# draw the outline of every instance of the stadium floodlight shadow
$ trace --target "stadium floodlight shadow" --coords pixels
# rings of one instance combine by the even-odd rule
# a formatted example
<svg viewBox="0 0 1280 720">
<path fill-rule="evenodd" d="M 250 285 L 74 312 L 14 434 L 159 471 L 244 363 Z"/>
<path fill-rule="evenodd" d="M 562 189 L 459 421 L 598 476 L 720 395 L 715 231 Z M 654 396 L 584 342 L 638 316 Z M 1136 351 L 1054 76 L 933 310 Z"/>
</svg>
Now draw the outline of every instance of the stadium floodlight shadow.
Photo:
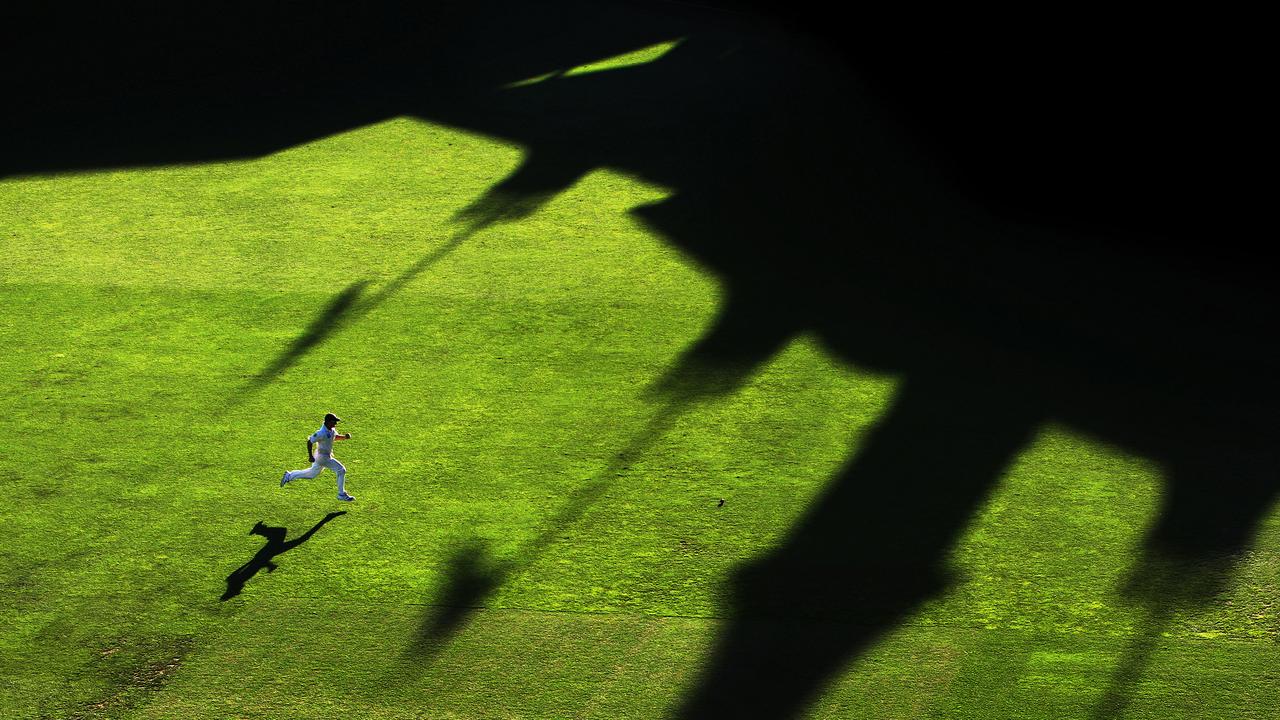
<svg viewBox="0 0 1280 720">
<path fill-rule="evenodd" d="M 675 423 L 679 410 L 656 414 L 644 431 L 631 442 L 626 449 L 616 454 L 600 473 L 573 489 L 559 511 L 544 524 L 544 529 L 511 556 L 500 559 L 491 556 L 484 541 L 476 537 L 468 540 L 451 556 L 443 583 L 433 593 L 415 636 L 408 648 L 408 654 L 415 662 L 426 662 L 446 646 L 449 640 L 466 625 L 473 613 L 485 607 L 485 601 L 492 592 L 529 569 L 565 531 L 597 504 L 618 477 Z"/>
<path fill-rule="evenodd" d="M 659 407 L 643 430 L 621 451 L 614 455 L 602 471 L 574 489 L 556 514 L 545 523 L 545 528 L 513 556 L 499 560 L 492 557 L 482 539 L 474 538 L 464 542 L 450 558 L 444 581 L 430 602 L 407 654 L 419 662 L 428 660 L 446 646 L 448 642 L 468 621 L 473 612 L 482 608 L 489 594 L 526 571 L 537 562 L 564 532 L 600 502 L 611 485 L 671 429 L 680 418 L 696 405 L 729 394 L 747 379 L 752 367 L 743 363 L 731 371 L 707 366 L 698 361 L 699 349 L 693 348 L 644 393 L 645 400 L 661 402 Z"/>
<path fill-rule="evenodd" d="M 332 520 L 347 513 L 345 511 L 336 511 L 328 514 L 309 530 L 292 540 L 286 541 L 287 528 L 268 526 L 259 521 L 250 529 L 249 534 L 263 536 L 268 543 L 256 553 L 254 557 L 231 573 L 226 579 L 226 589 L 219 600 L 225 601 L 237 596 L 242 592 L 245 584 L 263 569 L 270 573 L 277 568 L 274 558 L 293 549 L 309 540 L 319 529 Z"/>
<path fill-rule="evenodd" d="M 294 340 L 280 355 L 252 380 L 244 394 L 260 389 L 291 367 L 309 352 L 320 345 L 342 329 L 377 308 L 411 281 L 446 257 L 470 237 L 484 227 L 484 223 L 474 223 L 455 233 L 446 243 L 426 255 L 373 293 L 361 297 L 369 283 L 365 280 L 354 282 L 335 297 L 312 322 L 304 333 Z"/>
<path fill-rule="evenodd" d="M 266 384 L 287 370 L 310 349 L 322 342 L 345 322 L 347 312 L 357 301 L 367 285 L 368 281 L 358 281 L 351 284 L 336 296 L 330 302 L 311 323 L 303 334 L 298 337 L 266 368 L 253 379 L 252 386 L 259 387 Z"/>
<path fill-rule="evenodd" d="M 501 564 L 495 566 L 485 543 L 479 540 L 466 541 L 449 559 L 445 582 L 438 596 L 430 603 L 407 653 L 413 659 L 419 661 L 430 658 L 442 650 L 459 630 L 464 627 L 473 612 L 482 608 L 483 600 L 504 581 L 506 570 Z"/>
<path fill-rule="evenodd" d="M 1246 551 L 1256 526 L 1255 514 L 1269 506 L 1275 466 L 1269 458 L 1211 445 L 1187 448 L 1174 476 L 1166 479 L 1166 493 L 1156 522 L 1149 528 L 1142 553 L 1120 594 L 1124 601 L 1140 609 L 1142 617 L 1110 681 L 1093 708 L 1092 720 L 1123 717 L 1148 669 L 1151 657 L 1178 613 L 1205 607 L 1224 595 L 1241 554 Z"/>
<path fill-rule="evenodd" d="M 1206 605 L 1223 591 L 1233 568 L 1231 555 L 1199 552 L 1193 557 L 1188 557 L 1153 540 L 1147 544 L 1147 551 L 1134 570 L 1122 593 L 1127 601 L 1141 608 L 1142 614 L 1110 680 L 1094 705 L 1091 720 L 1109 720 L 1125 716 L 1140 682 L 1146 674 L 1152 656 L 1177 613 Z"/>
<path fill-rule="evenodd" d="M 360 298 L 369 281 L 357 281 L 338 294 L 312 322 L 304 333 L 293 341 L 271 364 L 254 378 L 245 394 L 261 388 L 287 370 L 307 353 L 327 340 L 340 330 L 381 305 L 406 285 L 449 255 L 473 235 L 499 221 L 513 219 L 531 211 L 522 197 L 511 197 L 491 192 L 457 214 L 456 219 L 467 221 L 466 225 L 458 230 L 442 245 L 421 258 L 375 292 Z"/>
<path fill-rule="evenodd" d="M 1172 544 L 1160 537 L 1161 529 L 1154 528 L 1147 540 L 1146 551 L 1133 570 L 1121 593 L 1125 600 L 1142 610 L 1137 626 L 1108 684 L 1093 707 L 1092 720 L 1109 720 L 1113 717 L 1124 717 L 1142 680 L 1146 675 L 1151 658 L 1178 612 L 1201 609 L 1222 596 L 1233 572 L 1236 560 L 1235 553 L 1243 550 L 1243 546 L 1226 547 L 1219 543 L 1199 543 L 1193 548 L 1184 543 Z"/>
</svg>

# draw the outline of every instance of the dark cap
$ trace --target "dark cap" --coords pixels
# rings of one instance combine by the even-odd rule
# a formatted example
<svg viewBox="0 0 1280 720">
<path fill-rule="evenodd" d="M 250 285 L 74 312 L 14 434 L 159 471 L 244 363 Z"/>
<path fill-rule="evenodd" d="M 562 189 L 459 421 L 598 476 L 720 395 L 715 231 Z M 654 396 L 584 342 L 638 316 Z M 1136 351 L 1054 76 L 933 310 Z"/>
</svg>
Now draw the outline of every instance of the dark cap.
<svg viewBox="0 0 1280 720">
<path fill-rule="evenodd" d="M 331 420 L 335 422 L 340 422 L 341 418 L 332 413 L 328 413 L 324 416 L 324 420 L 326 423 Z"/>
</svg>

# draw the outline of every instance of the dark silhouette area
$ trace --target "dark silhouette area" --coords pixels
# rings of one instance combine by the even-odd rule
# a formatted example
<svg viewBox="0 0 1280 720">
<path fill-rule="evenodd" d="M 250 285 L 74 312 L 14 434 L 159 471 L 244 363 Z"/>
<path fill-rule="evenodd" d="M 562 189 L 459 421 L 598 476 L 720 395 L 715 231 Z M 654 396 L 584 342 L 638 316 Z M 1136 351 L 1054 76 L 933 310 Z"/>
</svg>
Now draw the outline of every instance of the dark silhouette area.
<svg viewBox="0 0 1280 720">
<path fill-rule="evenodd" d="M 789 717 L 822 687 L 815 682 L 841 669 L 852 648 L 866 647 L 918 603 L 944 590 L 951 580 L 940 561 L 991 488 L 992 481 L 1036 429 L 1037 413 L 999 387 L 977 382 L 955 384 L 952 379 L 911 376 L 867 441 L 866 449 L 853 458 L 793 530 L 785 545 L 737 573 L 735 589 L 737 619 L 718 645 L 709 676 L 681 710 L 681 717 Z"/>
<path fill-rule="evenodd" d="M 301 3 L 286 0 L 268 3 L 225 3 L 169 7 L 146 3 L 72 9 L 57 5 L 6 9 L 0 56 L 10 71 L 11 108 L 0 120 L 0 176 L 122 167 L 159 166 L 259 157 L 306 142 L 415 111 L 424 104 L 450 104 L 526 76 L 580 64 L 661 40 L 662 24 L 647 20 L 630 27 L 614 26 L 616 10 L 587 3 L 437 2 Z"/>
<path fill-rule="evenodd" d="M 823 5 L 804 3 L 502 3 L 364 4 L 335 10 L 273 5 L 256 13 L 209 9 L 193 15 L 102 16 L 71 35 L 45 10 L 8 24 L 17 37 L 3 51 L 16 80 L 0 146 L 0 175 L 252 157 L 390 116 L 407 114 L 519 143 L 526 151 L 524 163 L 463 215 L 480 223 L 521 218 L 589 172 L 609 168 L 670 189 L 669 198 L 635 211 L 640 219 L 721 281 L 725 298 L 716 321 L 651 392 L 673 402 L 728 392 L 799 334 L 811 334 L 844 362 L 901 376 L 900 397 L 781 547 L 735 574 L 729 622 L 705 674 L 677 711 L 681 717 L 792 717 L 801 713 L 837 672 L 920 603 L 948 587 L 945 553 L 1010 460 L 1046 420 L 1159 462 L 1165 472 L 1164 497 L 1137 580 L 1161 572 L 1189 587 L 1227 576 L 1275 500 L 1277 368 L 1270 346 L 1278 305 L 1254 228 L 1269 228 L 1247 159 L 1259 154 L 1257 44 L 1240 34 L 1220 53 L 1213 18 L 1127 22 L 1113 14 L 1027 23 L 1016 37 L 999 25 L 944 23 L 936 34 L 907 19 L 862 13 L 840 23 Z M 1132 593 L 1150 617 L 1098 708 L 1125 708 L 1161 628 L 1178 609 L 1210 598 Z M 550 530 L 509 568 L 492 566 L 475 547 L 462 551 L 440 602 L 465 611 L 535 558 L 557 536 Z M 504 88 L 507 84 L 680 37 L 679 46 L 652 63 Z M 550 527 L 576 520 L 605 488 L 605 475 L 579 489 Z M 423 620 L 424 648 L 458 631 L 467 613 L 452 611 Z M 343 311 L 348 323 L 362 304 L 354 295 Z M 304 337 L 294 345 L 300 355 L 322 340 Z"/>
<path fill-rule="evenodd" d="M 1168 106 L 1115 105 L 1126 60 L 1117 47 L 1094 47 L 1088 59 L 1072 55 L 1076 77 L 1066 86 L 1062 66 L 1050 67 L 1046 89 L 1001 85 L 1010 97 L 977 94 L 993 116 L 1056 97 L 1069 112 L 1017 128 L 1015 140 L 1070 135 L 1069 163 L 1053 140 L 1009 146 L 993 131 L 960 121 L 990 164 L 1010 173 L 968 169 L 970 180 L 957 185 L 956 152 L 935 164 L 930 148 L 951 134 L 914 129 L 938 126 L 872 89 L 916 73 L 833 71 L 829 57 L 757 28 L 734 35 L 719 25 L 697 32 L 661 60 L 644 66 L 538 83 L 441 111 L 445 120 L 523 142 L 529 159 L 506 184 L 524 187 L 530 198 L 546 197 L 548 181 L 569 182 L 596 167 L 615 167 L 677 190 L 670 199 L 637 211 L 643 220 L 714 272 L 727 287 L 719 319 L 682 361 L 693 368 L 668 390 L 694 394 L 728 387 L 800 333 L 811 332 L 848 362 L 903 374 L 906 396 L 781 550 L 743 570 L 736 582 L 735 616 L 702 683 L 680 712 L 685 717 L 793 717 L 836 671 L 918 603 L 947 587 L 941 561 L 957 532 L 1028 436 L 1046 421 L 1055 420 L 1160 461 L 1167 473 L 1164 505 L 1149 537 L 1150 557 L 1231 558 L 1240 552 L 1275 498 L 1275 458 L 1269 415 L 1277 390 L 1268 334 L 1274 298 L 1246 261 L 1237 186 L 1243 179 L 1202 163 L 1186 137 L 1224 131 L 1184 115 L 1172 128 L 1161 115 Z M 1108 135 L 1111 126 L 1073 127 L 1071 119 L 1106 109 L 1130 124 L 1164 122 L 1141 139 Z M 1116 187 L 1113 159 L 1124 159 L 1128 185 Z M 811 614 L 823 620 L 807 633 L 792 625 Z M 786 677 L 776 676 L 777 658 L 788 657 Z M 1135 159 L 1130 142 L 1147 143 Z M 1051 44 L 1030 59 L 1062 49 Z"/>
<path fill-rule="evenodd" d="M 240 594 L 245 584 L 263 569 L 270 573 L 278 567 L 273 560 L 277 556 L 293 549 L 310 539 L 320 528 L 330 521 L 346 513 L 346 511 L 336 511 L 328 514 L 309 530 L 292 540 L 286 541 L 287 528 L 267 526 L 260 521 L 248 532 L 252 535 L 259 535 L 266 539 L 267 544 L 256 553 L 254 557 L 231 573 L 226 580 L 227 588 L 220 599 L 226 601 Z"/>
</svg>

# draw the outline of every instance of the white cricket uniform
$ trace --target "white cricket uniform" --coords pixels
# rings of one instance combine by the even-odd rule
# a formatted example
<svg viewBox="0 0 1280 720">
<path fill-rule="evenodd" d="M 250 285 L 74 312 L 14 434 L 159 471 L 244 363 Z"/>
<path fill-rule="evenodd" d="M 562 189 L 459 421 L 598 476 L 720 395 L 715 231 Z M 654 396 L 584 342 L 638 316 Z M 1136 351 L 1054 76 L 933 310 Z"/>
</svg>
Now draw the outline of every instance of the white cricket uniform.
<svg viewBox="0 0 1280 720">
<path fill-rule="evenodd" d="M 336 430 L 322 426 L 308 438 L 308 442 L 315 443 L 314 461 L 309 469 L 291 471 L 285 474 L 286 481 L 292 481 L 298 479 L 308 479 L 316 477 L 327 467 L 337 474 L 337 486 L 339 495 L 344 494 L 345 474 L 345 468 L 337 459 L 332 457 L 332 447 L 336 434 Z"/>
</svg>

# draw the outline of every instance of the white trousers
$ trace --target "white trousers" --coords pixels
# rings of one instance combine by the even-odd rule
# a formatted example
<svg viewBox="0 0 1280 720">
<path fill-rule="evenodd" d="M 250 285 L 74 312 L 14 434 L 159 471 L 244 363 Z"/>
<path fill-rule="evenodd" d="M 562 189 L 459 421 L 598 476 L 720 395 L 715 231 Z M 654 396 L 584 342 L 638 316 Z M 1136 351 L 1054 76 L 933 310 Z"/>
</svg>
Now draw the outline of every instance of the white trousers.
<svg viewBox="0 0 1280 720">
<path fill-rule="evenodd" d="M 297 470 L 286 472 L 286 480 L 291 481 L 298 479 L 309 479 L 314 478 L 320 474 L 324 468 L 330 468 L 337 476 L 337 486 L 339 494 L 344 493 L 345 473 L 347 469 L 336 458 L 324 456 L 317 454 L 310 468 L 303 470 Z"/>
</svg>

